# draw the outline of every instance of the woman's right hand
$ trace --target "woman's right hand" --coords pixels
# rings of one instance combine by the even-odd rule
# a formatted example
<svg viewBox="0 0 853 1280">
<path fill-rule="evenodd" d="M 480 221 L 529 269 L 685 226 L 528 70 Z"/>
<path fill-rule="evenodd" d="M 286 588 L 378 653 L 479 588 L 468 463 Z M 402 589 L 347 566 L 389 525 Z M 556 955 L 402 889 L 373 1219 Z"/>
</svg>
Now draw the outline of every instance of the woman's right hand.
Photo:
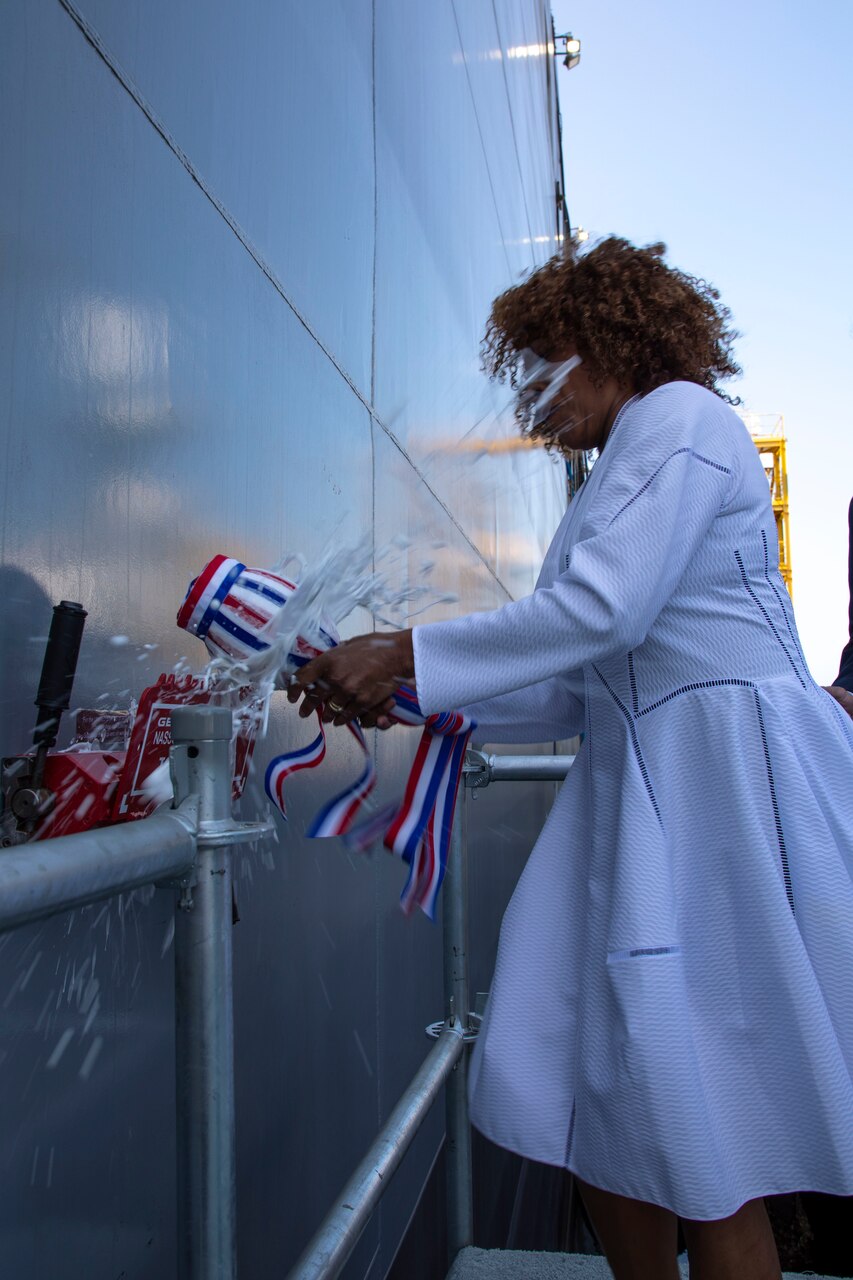
<svg viewBox="0 0 853 1280">
<path fill-rule="evenodd" d="M 394 693 L 403 682 L 414 678 L 412 631 L 404 630 L 393 633 L 368 633 L 343 642 L 316 657 L 294 674 L 287 691 L 288 700 L 295 702 L 302 698 L 299 715 L 305 717 L 319 710 L 324 721 L 340 726 L 359 717 L 364 727 L 389 727 Z"/>
<path fill-rule="evenodd" d="M 853 693 L 840 686 L 835 685 L 822 687 L 839 703 L 849 716 L 853 719 Z"/>
</svg>

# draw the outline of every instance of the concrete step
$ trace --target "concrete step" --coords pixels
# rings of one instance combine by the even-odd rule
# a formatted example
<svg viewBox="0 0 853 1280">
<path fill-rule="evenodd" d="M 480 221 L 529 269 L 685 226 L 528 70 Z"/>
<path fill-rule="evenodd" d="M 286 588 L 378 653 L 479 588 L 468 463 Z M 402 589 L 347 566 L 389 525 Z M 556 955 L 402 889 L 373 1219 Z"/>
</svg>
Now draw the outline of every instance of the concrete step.
<svg viewBox="0 0 853 1280">
<path fill-rule="evenodd" d="M 458 1253 L 446 1280 L 612 1280 L 612 1272 L 603 1258 L 583 1255 L 520 1251 L 485 1250 L 469 1246 Z M 807 1275 L 816 1280 L 835 1280 L 835 1278 L 817 1277 L 815 1273 L 786 1273 L 782 1280 L 798 1280 L 799 1275 Z M 682 1276 L 688 1277 L 687 1261 L 681 1260 Z"/>
</svg>

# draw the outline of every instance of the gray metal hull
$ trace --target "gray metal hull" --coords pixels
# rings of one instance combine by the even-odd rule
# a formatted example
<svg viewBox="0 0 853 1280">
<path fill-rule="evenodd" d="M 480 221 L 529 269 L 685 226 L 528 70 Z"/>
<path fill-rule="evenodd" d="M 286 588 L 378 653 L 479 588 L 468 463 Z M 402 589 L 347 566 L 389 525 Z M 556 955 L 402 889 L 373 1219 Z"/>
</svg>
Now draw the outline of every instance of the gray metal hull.
<svg viewBox="0 0 853 1280">
<path fill-rule="evenodd" d="M 330 540 L 410 538 L 410 578 L 430 559 L 436 588 L 460 598 L 427 616 L 494 607 L 529 590 L 565 498 L 560 470 L 532 452 L 474 455 L 459 442 L 508 433 L 496 423 L 508 400 L 478 372 L 478 344 L 491 298 L 556 247 L 555 183 L 559 173 L 553 58 L 509 53 L 545 44 L 551 25 L 541 0 L 287 2 L 32 0 L 4 6 L 0 70 L 0 379 L 3 452 L 0 683 L 3 755 L 27 748 L 50 604 L 66 596 L 89 609 L 74 703 L 122 705 L 185 654 L 200 667 L 203 650 L 173 625 L 188 579 L 217 551 L 263 567 L 291 550 L 315 557 Z M 423 1026 L 442 1015 L 441 930 L 399 912 L 402 867 L 384 855 L 358 859 L 300 834 L 320 802 L 355 774 L 357 758 L 336 738 L 324 770 L 293 785 L 290 821 L 275 845 L 237 856 L 234 871 L 241 921 L 234 931 L 239 1273 L 254 1280 L 286 1273 L 427 1052 Z M 3 1274 L 18 1280 L 169 1280 L 176 1272 L 172 894 L 159 890 L 112 901 L 9 934 L 0 953 L 0 1131 Z M 548 806 L 551 788 L 518 784 L 471 806 L 473 989 L 488 986 L 501 912 Z M 436 1107 L 347 1267 L 347 1277 L 385 1275 L 442 1139 L 444 1111 Z M 377 739 L 381 800 L 401 792 L 415 740 L 401 728 Z M 279 694 L 259 759 L 307 740 L 304 726 Z M 347 621 L 348 634 L 366 628 L 365 615 Z"/>
</svg>

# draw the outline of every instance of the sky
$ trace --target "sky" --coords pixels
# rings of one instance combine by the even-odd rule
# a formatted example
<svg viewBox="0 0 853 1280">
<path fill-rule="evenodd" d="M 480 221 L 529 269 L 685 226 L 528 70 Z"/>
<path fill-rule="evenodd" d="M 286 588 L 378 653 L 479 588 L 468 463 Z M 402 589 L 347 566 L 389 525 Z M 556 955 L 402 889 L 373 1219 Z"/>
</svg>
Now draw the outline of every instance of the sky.
<svg viewBox="0 0 853 1280">
<path fill-rule="evenodd" d="M 756 413 L 783 414 L 787 439 L 794 605 L 807 662 L 819 683 L 832 683 L 847 634 L 847 508 L 853 492 L 853 165 L 853 0 L 817 0 L 805 9 L 782 0 L 717 0 L 713 5 L 681 0 L 551 0 L 557 33 L 571 32 L 582 41 L 581 63 L 569 72 L 558 62 L 567 197 L 571 220 L 594 236 L 615 233 L 641 244 L 664 240 L 669 262 L 715 284 L 742 334 L 735 351 L 745 375 L 725 386 Z"/>
</svg>

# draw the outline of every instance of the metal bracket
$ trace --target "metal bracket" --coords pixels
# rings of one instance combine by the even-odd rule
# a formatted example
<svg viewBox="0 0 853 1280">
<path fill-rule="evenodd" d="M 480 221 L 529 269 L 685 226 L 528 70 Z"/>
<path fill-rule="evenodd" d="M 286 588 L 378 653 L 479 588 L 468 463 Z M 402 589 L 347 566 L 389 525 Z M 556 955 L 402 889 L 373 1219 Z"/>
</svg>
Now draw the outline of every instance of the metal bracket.
<svg viewBox="0 0 853 1280">
<path fill-rule="evenodd" d="M 272 821 L 244 822 L 231 821 L 222 824 L 214 822 L 200 824 L 197 833 L 197 842 L 199 846 L 216 847 L 250 843 L 273 833 L 274 827 Z"/>
<path fill-rule="evenodd" d="M 467 1027 L 463 1030 L 462 1037 L 464 1043 L 471 1043 L 477 1039 L 480 1030 L 481 1016 L 469 1010 L 469 1022 Z M 437 1040 L 446 1027 L 456 1025 L 455 1018 L 449 1021 L 444 1020 L 428 1024 L 425 1029 L 426 1038 Z"/>
<path fill-rule="evenodd" d="M 463 785 L 470 789 L 475 790 L 488 786 L 491 781 L 491 770 L 488 755 L 476 749 L 469 749 L 466 753 L 463 769 Z"/>
<path fill-rule="evenodd" d="M 156 812 L 168 813 L 177 818 L 196 838 L 196 846 L 210 848 L 220 846 L 232 846 L 244 843 L 250 843 L 269 835 L 274 831 L 274 824 L 268 820 L 253 822 L 240 822 L 229 819 L 217 821 L 199 821 L 199 797 L 193 794 L 188 796 L 177 805 L 172 802 L 166 802 Z M 157 887 L 166 887 L 190 891 L 198 883 L 194 866 L 182 877 L 157 882 Z"/>
</svg>

